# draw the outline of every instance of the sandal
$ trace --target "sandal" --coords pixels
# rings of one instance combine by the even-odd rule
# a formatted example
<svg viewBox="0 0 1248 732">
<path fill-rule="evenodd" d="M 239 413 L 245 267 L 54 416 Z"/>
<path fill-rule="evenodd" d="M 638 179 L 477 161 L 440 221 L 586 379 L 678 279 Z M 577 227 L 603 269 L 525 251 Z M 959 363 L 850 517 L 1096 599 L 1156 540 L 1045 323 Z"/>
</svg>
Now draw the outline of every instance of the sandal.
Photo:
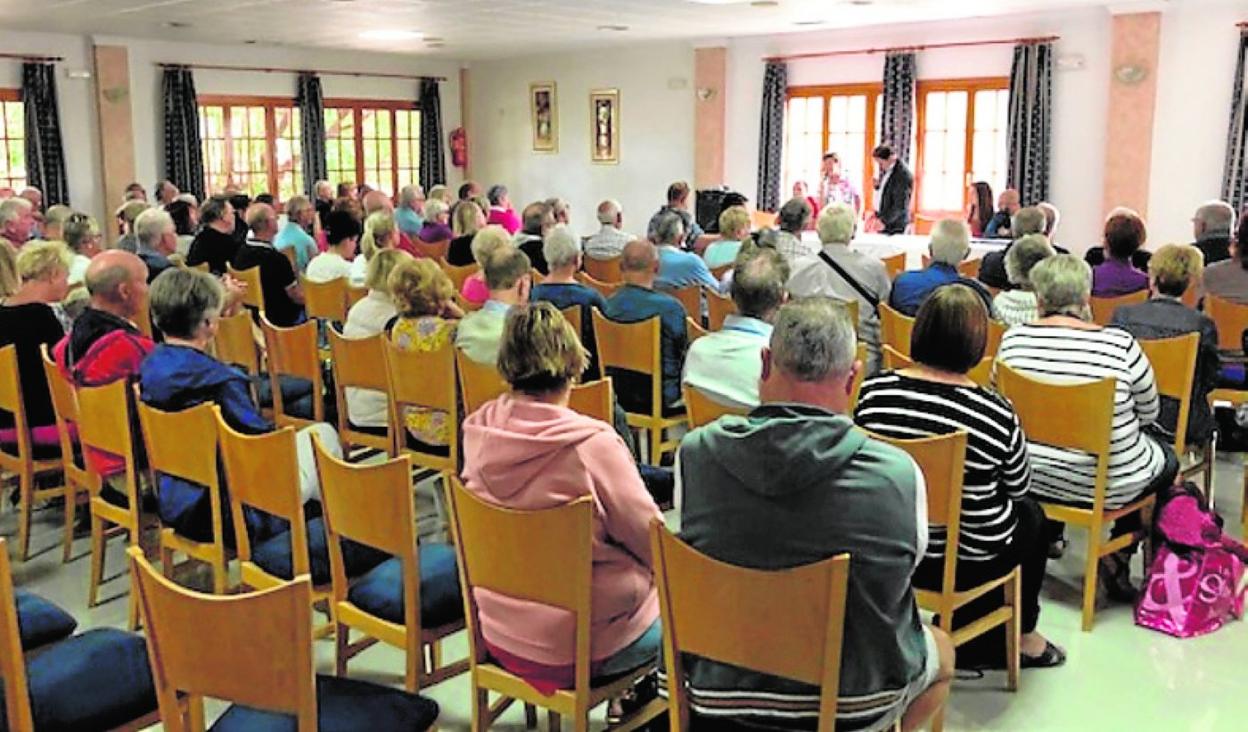
<svg viewBox="0 0 1248 732">
<path fill-rule="evenodd" d="M 1066 660 L 1066 654 L 1062 649 L 1051 642 L 1047 641 L 1044 651 L 1039 656 L 1031 656 L 1024 654 L 1020 654 L 1020 662 L 1021 668 L 1050 668 L 1060 666 L 1064 664 Z"/>
</svg>

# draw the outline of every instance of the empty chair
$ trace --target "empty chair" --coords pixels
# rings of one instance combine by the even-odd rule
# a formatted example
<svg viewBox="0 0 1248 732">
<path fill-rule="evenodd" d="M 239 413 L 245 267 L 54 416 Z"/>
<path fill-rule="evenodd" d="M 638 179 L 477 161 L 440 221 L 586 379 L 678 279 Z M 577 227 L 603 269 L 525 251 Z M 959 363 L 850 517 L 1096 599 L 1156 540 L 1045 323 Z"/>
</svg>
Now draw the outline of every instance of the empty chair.
<svg viewBox="0 0 1248 732">
<path fill-rule="evenodd" d="M 331 327 L 328 332 L 339 435 L 344 453 L 349 455 L 355 446 L 388 451 L 392 442 L 387 421 L 382 427 L 358 425 L 351 420 L 350 401 L 365 395 L 369 400 L 379 396 L 384 405 L 387 383 L 384 362 L 383 335 L 375 335 L 363 338 L 347 338 Z"/>
<path fill-rule="evenodd" d="M 346 278 L 342 277 L 322 282 L 311 280 L 306 277 L 301 277 L 301 284 L 305 297 L 305 309 L 309 318 L 314 318 L 340 324 L 346 320 L 348 283 Z M 286 251 L 293 251 L 292 247 Z"/>
<path fill-rule="evenodd" d="M 72 553 L 73 531 L 75 512 L 80 500 L 89 501 L 91 482 L 77 437 L 78 407 L 73 385 L 66 379 L 50 356 L 46 345 L 41 351 L 44 370 L 56 415 L 56 423 L 61 452 L 61 467 L 65 484 L 65 520 L 62 562 L 69 562 Z"/>
<path fill-rule="evenodd" d="M 280 426 L 304 427 L 325 421 L 321 362 L 317 341 L 317 324 L 311 321 L 292 327 L 277 327 L 262 315 L 260 321 L 266 344 L 270 388 L 273 396 L 274 421 Z M 283 380 L 301 380 L 300 385 L 311 384 L 310 395 L 291 403 L 287 400 L 291 386 Z"/>
</svg>

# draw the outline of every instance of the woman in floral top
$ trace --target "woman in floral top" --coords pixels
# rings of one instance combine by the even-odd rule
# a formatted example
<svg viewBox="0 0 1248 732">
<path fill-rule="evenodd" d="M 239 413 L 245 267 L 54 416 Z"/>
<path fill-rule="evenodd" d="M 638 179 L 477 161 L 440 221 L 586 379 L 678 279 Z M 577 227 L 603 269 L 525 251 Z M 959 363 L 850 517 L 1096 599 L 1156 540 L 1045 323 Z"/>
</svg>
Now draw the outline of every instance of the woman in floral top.
<svg viewBox="0 0 1248 732">
<path fill-rule="evenodd" d="M 852 207 L 856 213 L 861 213 L 862 203 L 861 195 L 851 181 L 842 174 L 841 165 L 838 153 L 830 152 L 824 155 L 822 162 L 822 178 L 820 186 L 820 204 L 822 208 L 837 203 L 842 203 Z"/>
<path fill-rule="evenodd" d="M 453 300 L 453 285 L 445 273 L 429 258 L 402 261 L 391 273 L 388 284 L 399 311 L 398 315 L 387 328 L 391 341 L 401 349 L 409 351 L 432 352 L 440 349 L 453 347 L 455 329 L 463 313 Z M 409 407 L 404 415 L 409 436 L 418 443 L 435 448 L 448 446 L 451 426 L 447 414 L 443 411 L 423 408 Z"/>
</svg>

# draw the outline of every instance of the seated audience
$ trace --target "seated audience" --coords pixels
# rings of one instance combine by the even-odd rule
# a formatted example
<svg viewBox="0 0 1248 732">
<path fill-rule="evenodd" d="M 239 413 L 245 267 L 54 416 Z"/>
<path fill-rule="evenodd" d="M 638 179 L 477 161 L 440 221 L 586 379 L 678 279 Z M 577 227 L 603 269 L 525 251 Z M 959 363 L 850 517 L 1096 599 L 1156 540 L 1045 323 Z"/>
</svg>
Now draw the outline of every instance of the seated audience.
<svg viewBox="0 0 1248 732">
<path fill-rule="evenodd" d="M 680 217 L 674 213 L 670 212 L 660 216 L 655 228 L 654 241 L 656 245 L 659 259 L 659 272 L 654 284 L 658 289 L 673 290 L 691 286 L 703 286 L 717 290 L 718 284 L 703 259 L 694 253 L 680 249 L 680 244 L 685 238 L 685 229 Z"/>
<path fill-rule="evenodd" d="M 149 208 L 145 200 L 130 200 L 120 206 L 115 212 L 114 216 L 117 223 L 120 237 L 113 247 L 132 253 L 137 252 L 137 240 L 133 231 L 134 222 L 140 214 Z"/>
<path fill-rule="evenodd" d="M 198 225 L 197 217 L 199 212 L 188 202 L 181 197 L 165 207 L 165 211 L 169 214 L 173 223 L 176 237 L 176 245 L 175 252 L 185 258 L 193 241 Z"/>
<path fill-rule="evenodd" d="M 1041 202 L 1035 205 L 1045 216 L 1045 227 L 1042 233 L 1054 248 L 1057 251 L 1056 237 L 1061 218 L 1060 212 L 1054 204 L 1047 202 Z"/>
<path fill-rule="evenodd" d="M 393 218 L 394 211 L 392 201 L 385 193 L 375 190 L 371 190 L 366 193 L 361 193 L 361 203 L 365 219 L 376 213 L 383 213 Z M 395 247 L 404 251 L 415 257 L 424 256 L 416 248 L 411 239 L 395 223 Z"/>
<path fill-rule="evenodd" d="M 64 241 L 64 223 L 74 214 L 74 210 L 69 206 L 57 204 L 49 207 L 46 212 L 40 228 L 41 238 L 50 241 Z"/>
<path fill-rule="evenodd" d="M 154 193 L 157 207 L 163 207 L 174 201 L 180 194 L 178 187 L 166 178 L 158 181 L 154 188 Z"/>
<path fill-rule="evenodd" d="M 338 184 L 335 199 L 341 199 L 345 198 L 356 199 L 360 198 L 360 191 L 353 181 L 343 181 Z"/>
<path fill-rule="evenodd" d="M 1038 233 L 1029 231 L 1020 233 L 1013 228 L 1013 217 L 1021 208 L 1021 201 L 1019 192 L 1014 189 L 1006 189 L 1000 194 L 996 213 L 992 216 L 983 232 L 983 236 L 989 238 L 997 238 L 1016 239 L 1026 233 Z"/>
<path fill-rule="evenodd" d="M 489 296 L 482 308 L 468 314 L 461 323 L 455 336 L 455 345 L 469 358 L 477 363 L 493 365 L 497 362 L 504 321 L 509 310 L 517 305 L 528 302 L 531 288 L 531 264 L 522 251 L 510 246 L 500 246 L 484 257 L 482 269 Z"/>
<path fill-rule="evenodd" d="M 591 643 L 591 676 L 618 675 L 654 661 L 662 643 L 648 534 L 650 522 L 662 516 L 643 484 L 630 453 L 610 425 L 576 413 L 567 407 L 571 386 L 586 367 L 587 357 L 570 325 L 551 304 L 517 306 L 507 318 L 498 360 L 499 369 L 512 391 L 487 404 L 464 421 L 464 481 L 466 489 L 485 502 L 517 510 L 551 509 L 587 495 L 594 498 Z M 554 630 L 565 625 L 566 611 L 478 591 L 478 609 L 489 655 L 546 694 L 573 685 L 574 635 Z"/>
<path fill-rule="evenodd" d="M 602 260 L 611 259 L 621 256 L 624 247 L 633 237 L 623 231 L 623 217 L 621 204 L 613 200 L 603 200 L 597 208 L 597 220 L 601 226 L 600 230 L 589 237 L 584 246 L 585 255 L 591 258 Z"/>
<path fill-rule="evenodd" d="M 966 375 L 985 355 L 989 317 L 977 292 L 958 282 L 934 289 L 918 312 L 911 340 L 913 366 L 864 381 L 854 417 L 856 423 L 869 431 L 894 438 L 913 439 L 965 430 L 968 438 L 962 497 L 956 587 L 972 587 L 994 580 L 1021 566 L 1022 582 L 1021 662 L 1023 667 L 1056 666 L 1065 661 L 1064 652 L 1038 632 L 1039 597 L 1047 560 L 1044 511 L 1028 494 L 1030 481 L 1026 438 L 1010 402 L 992 390 L 979 386 Z M 932 527 L 927 552 L 913 580 L 918 588 L 941 591 L 947 539 L 944 526 Z M 958 667 L 971 668 L 991 659 L 1004 661 L 1005 630 L 996 630 L 958 649 Z M 998 590 L 954 613 L 954 629 L 962 628 L 1003 605 L 1004 593 Z"/>
<path fill-rule="evenodd" d="M 400 188 L 397 207 L 394 212 L 396 224 L 400 231 L 411 238 L 417 238 L 424 224 L 424 219 L 422 214 L 425 198 L 423 190 L 417 185 L 407 185 Z"/>
<path fill-rule="evenodd" d="M 845 612 L 839 698 L 855 700 L 851 711 L 842 706 L 838 728 L 886 730 L 900 719 L 903 729 L 918 729 L 945 702 L 953 676 L 954 649 L 946 633 L 922 624 L 911 585 L 928 543 L 926 496 L 920 468 L 901 450 L 872 439 L 846 416 L 856 364 L 854 327 L 844 310 L 828 298 L 815 297 L 783 305 L 762 362 L 761 403 L 747 417 L 728 416 L 686 435 L 679 449 L 677 474 L 682 540 L 718 561 L 759 570 L 777 571 L 810 564 L 847 552 L 853 559 Z M 811 729 L 820 706 L 817 687 L 693 657 L 685 660 L 693 708 L 715 708 L 715 722 L 775 728 L 777 709 Z M 853 221 L 853 208 L 834 203 Z"/>
<path fill-rule="evenodd" d="M 427 202 L 433 200 L 440 200 L 447 205 L 448 209 L 451 204 L 451 192 L 447 186 L 440 184 L 432 187 L 428 193 Z"/>
<path fill-rule="evenodd" d="M 17 251 L 8 241 L 0 241 L 0 298 L 6 298 L 16 292 L 20 284 L 20 280 L 17 271 Z"/>
<path fill-rule="evenodd" d="M 280 327 L 290 327 L 302 323 L 306 318 L 304 310 L 304 294 L 290 262 L 285 255 L 276 250 L 272 243 L 277 233 L 277 220 L 273 207 L 259 202 L 247 209 L 245 219 L 252 234 L 233 256 L 232 265 L 237 271 L 258 267 L 263 294 L 266 318 L 274 325 Z"/>
<path fill-rule="evenodd" d="M 890 297 L 891 284 L 882 261 L 849 248 L 855 232 L 856 218 L 853 209 L 843 204 L 833 204 L 824 209 L 817 224 L 818 236 L 824 247 L 818 256 L 804 257 L 792 266 L 793 272 L 787 286 L 791 297 L 825 296 L 858 303 L 858 338 L 866 344 L 868 353 L 867 376 L 879 371 L 881 356 L 878 305 Z"/>
<path fill-rule="evenodd" d="M 236 191 L 228 197 L 236 213 L 235 220 L 235 230 L 234 234 L 235 240 L 242 244 L 247 240 L 249 231 L 249 226 L 246 220 L 245 214 L 249 209 L 252 203 L 252 201 L 248 195 Z M 239 211 L 245 215 L 240 216 Z M 259 202 L 258 197 L 256 202 Z"/>
<path fill-rule="evenodd" d="M 512 237 L 499 225 L 489 225 L 474 235 L 471 247 L 472 257 L 478 268 L 476 272 L 466 278 L 461 288 L 461 296 L 467 302 L 473 305 L 481 305 L 489 299 L 489 289 L 485 282 L 484 263 L 495 250 L 512 246 Z"/>
<path fill-rule="evenodd" d="M 142 402 L 165 411 L 179 411 L 207 402 L 218 406 L 225 421 L 234 429 L 251 435 L 272 432 L 276 427 L 263 417 L 250 395 L 248 378 L 242 371 L 222 363 L 206 352 L 216 333 L 226 293 L 218 280 L 203 272 L 173 268 L 152 282 L 150 298 L 153 320 L 165 338 L 142 363 L 139 372 Z M 212 538 L 210 501 L 205 487 L 163 474 L 156 492 L 161 524 L 188 538 L 204 541 Z M 311 435 L 315 433 L 325 448 L 339 458 L 342 453 L 336 432 L 329 424 L 318 423 L 301 430 L 296 434 L 301 497 L 304 502 L 319 498 L 319 480 L 312 453 Z"/>
<path fill-rule="evenodd" d="M 411 255 L 396 249 L 387 249 L 376 253 L 368 265 L 365 283 L 369 293 L 350 308 L 342 333 L 345 338 L 360 339 L 385 333 L 386 325 L 399 314 L 389 286 L 389 278 L 394 269 L 403 261 L 414 261 Z M 345 392 L 349 422 L 356 428 L 386 428 L 388 422 L 387 399 L 385 393 L 348 386 Z"/>
<path fill-rule="evenodd" d="M 816 220 L 821 207 L 817 198 L 809 193 L 809 189 L 805 181 L 794 181 L 792 196 L 794 198 L 799 198 L 805 200 L 811 208 L 811 218 L 808 222 L 808 227 Z"/>
<path fill-rule="evenodd" d="M 448 224 L 449 218 L 449 207 L 439 199 L 433 199 L 426 202 L 424 210 L 425 220 L 418 236 L 421 242 L 432 243 L 448 241 L 454 238 L 454 233 Z"/>
<path fill-rule="evenodd" d="M 1014 326 L 1005 333 L 998 355 L 998 361 L 1035 378 L 1062 381 L 1090 381 L 1109 377 L 1115 380 L 1114 412 L 1105 506 L 1109 511 L 1171 485 L 1178 469 L 1178 461 L 1170 447 L 1144 431 L 1156 422 L 1160 408 L 1152 367 L 1129 332 L 1114 328 L 1103 328 L 1090 321 L 1091 271 L 1087 264 L 1073 255 L 1054 255 L 1037 264 L 1029 275 L 1037 296 L 1041 317 L 1035 323 Z M 1095 457 L 1031 442 L 1029 448 L 1033 492 L 1043 500 L 1085 507 L 1091 507 L 1095 475 Z M 1134 550 L 1133 546 L 1102 559 L 1100 577 L 1111 599 L 1132 603 L 1136 596 L 1129 579 L 1129 560 Z M 1141 530 L 1138 512 L 1114 523 L 1112 537 Z"/>
<path fill-rule="evenodd" d="M 323 227 L 329 213 L 332 209 L 335 197 L 333 185 L 326 180 L 318 180 L 314 186 L 314 193 L 315 197 L 314 204 L 319 222 Z"/>
<path fill-rule="evenodd" d="M 466 266 L 473 263 L 471 248 L 472 242 L 477 232 L 486 226 L 486 217 L 483 211 L 472 200 L 462 202 L 455 208 L 453 231 L 456 237 L 451 240 L 447 251 L 446 262 L 453 266 Z"/>
<path fill-rule="evenodd" d="M 1230 247 L 1235 226 L 1236 217 L 1234 208 L 1222 201 L 1211 201 L 1198 208 L 1193 218 L 1193 225 L 1195 240 L 1194 245 L 1202 252 L 1206 266 L 1221 262 L 1231 258 Z"/>
<path fill-rule="evenodd" d="M 580 268 L 582 260 L 579 245 L 574 234 L 563 223 L 555 226 L 547 236 L 543 248 L 543 254 L 551 271 L 541 284 L 533 286 L 530 299 L 535 302 L 549 302 L 561 310 L 571 307 L 579 307 L 581 319 L 581 331 L 578 335 L 589 354 L 589 365 L 586 373 L 594 379 L 599 373 L 595 355 L 595 340 L 592 322 L 592 309 L 597 308 L 601 313 L 606 310 L 606 302 L 601 293 L 578 282 L 574 276 Z"/>
<path fill-rule="evenodd" d="M 377 252 L 397 247 L 397 225 L 393 216 L 383 211 L 372 214 L 363 221 L 362 232 L 359 238 L 359 252 L 351 262 L 351 269 L 348 276 L 350 285 L 358 287 L 364 285 L 369 263 Z"/>
<path fill-rule="evenodd" d="M 654 289 L 659 267 L 659 254 L 649 241 L 635 239 L 625 246 L 621 260 L 622 286 L 608 299 L 604 313 L 607 318 L 622 323 L 634 323 L 659 317 L 662 381 L 662 399 L 665 407 L 673 407 L 680 402 L 680 381 L 684 357 L 688 342 L 686 313 L 678 300 Z M 613 377 L 617 398 L 627 412 L 651 413 L 651 376 L 607 368 L 608 375 Z"/>
<path fill-rule="evenodd" d="M 731 264 L 735 261 L 744 241 L 750 238 L 751 230 L 751 221 L 749 211 L 743 206 L 736 206 L 725 210 L 720 215 L 718 220 L 720 235 L 720 240 L 709 245 L 704 251 L 702 256 L 708 268 L 712 269 Z"/>
<path fill-rule="evenodd" d="M 239 241 L 233 236 L 236 229 L 236 211 L 226 196 L 218 195 L 210 198 L 203 205 L 200 212 L 202 227 L 190 246 L 186 262 L 191 267 L 207 262 L 211 274 L 220 275 L 226 272 L 227 263 L 232 262 L 239 249 Z"/>
<path fill-rule="evenodd" d="M 979 281 L 989 287 L 1005 291 L 1011 287 L 1005 268 L 1005 258 L 1013 244 L 1012 242 L 1003 249 L 986 253 L 981 260 L 978 276 Z M 1043 211 L 1036 207 L 1017 209 L 1009 225 L 1009 230 L 1013 232 L 1013 239 L 1016 241 L 1029 234 L 1042 234 L 1046 227 L 1047 220 Z M 997 216 L 1002 215 L 999 210 Z"/>
<path fill-rule="evenodd" d="M 993 300 L 993 308 L 996 318 L 1008 326 L 1034 322 L 1039 316 L 1037 300 L 1030 281 L 1030 274 L 1035 265 L 1056 253 L 1043 235 L 1030 234 L 1020 238 L 1007 249 L 1004 265 L 1012 289 L 1000 291 Z"/>
<path fill-rule="evenodd" d="M 1132 266 L 1131 258 L 1144 244 L 1146 237 L 1144 222 L 1134 213 L 1120 213 L 1111 216 L 1106 222 L 1104 232 L 1105 261 L 1093 269 L 1092 295 L 1096 297 L 1116 297 L 1140 291 L 1148 288 L 1148 276 Z"/>
<path fill-rule="evenodd" d="M 353 269 L 352 261 L 356 256 L 357 245 L 361 234 L 361 228 L 358 222 L 349 214 L 343 211 L 335 211 L 328 216 L 327 237 L 329 247 L 326 251 L 317 255 L 308 263 L 306 276 L 309 281 L 321 283 L 339 279 L 349 279 Z"/>
<path fill-rule="evenodd" d="M 551 197 L 544 202 L 549 206 L 556 225 L 561 224 L 566 226 L 570 224 L 570 204 L 564 199 L 557 197 Z"/>
<path fill-rule="evenodd" d="M 680 218 L 685 236 L 683 244 L 677 243 L 682 248 L 696 250 L 700 238 L 704 236 L 704 232 L 689 209 L 689 201 L 691 190 L 687 182 L 677 181 L 669 186 L 667 193 L 667 203 L 658 210 L 650 220 L 647 229 L 647 237 L 651 242 L 658 243 L 657 230 L 660 219 L 667 213 L 673 213 Z"/>
<path fill-rule="evenodd" d="M 976 181 L 970 188 L 969 202 L 966 212 L 966 221 L 973 237 L 983 237 L 995 214 L 992 189 L 989 183 L 982 181 Z"/>
<path fill-rule="evenodd" d="M 792 267 L 802 258 L 817 255 L 820 247 L 815 243 L 802 240 L 802 234 L 811 219 L 812 210 L 808 202 L 801 198 L 792 198 L 781 207 L 777 217 L 777 226 L 779 230 L 776 241 L 776 249 L 782 254 Z"/>
<path fill-rule="evenodd" d="M 965 222 L 957 219 L 942 219 L 933 227 L 929 244 L 930 264 L 922 270 L 901 272 L 893 282 L 889 300 L 890 307 L 907 316 L 914 317 L 926 297 L 935 289 L 946 284 L 958 282 L 966 285 L 979 295 L 991 313 L 991 295 L 977 282 L 963 278 L 956 268 L 970 253 L 970 232 Z"/>
<path fill-rule="evenodd" d="M 64 241 L 73 253 L 68 282 L 72 286 L 82 284 L 92 258 L 101 253 L 103 240 L 96 220 L 87 214 L 77 213 L 68 218 L 63 227 Z"/>
<path fill-rule="evenodd" d="M 1248 305 L 1248 216 L 1241 218 L 1236 238 L 1230 245 L 1231 259 L 1206 266 L 1203 277 L 1203 289 L 1206 294 L 1211 295 L 1237 303 Z"/>
<path fill-rule="evenodd" d="M 790 274 L 787 261 L 774 248 L 756 248 L 738 257 L 730 291 L 738 313 L 726 316 L 722 329 L 700 338 L 690 345 L 685 361 L 683 376 L 684 384 L 701 392 L 714 401 L 730 407 L 751 409 L 759 405 L 758 388 L 762 363 L 760 354 L 768 345 L 777 313 L 787 297 L 785 286 Z"/>
<path fill-rule="evenodd" d="M 176 252 L 177 242 L 177 234 L 172 218 L 166 210 L 159 208 L 154 208 L 146 211 L 138 217 L 135 223 L 135 231 L 138 244 L 137 254 L 148 267 L 149 282 L 174 264 L 167 258 Z"/>
<path fill-rule="evenodd" d="M 137 201 L 147 202 L 147 193 L 143 185 L 137 182 L 132 182 L 126 187 L 124 199 L 126 201 L 139 200 Z"/>
<path fill-rule="evenodd" d="M 521 226 L 521 222 L 512 205 L 507 187 L 500 184 L 495 184 L 489 188 L 487 196 L 490 204 L 487 221 L 488 225 L 497 225 L 502 227 L 511 235 L 515 235 Z"/>
<path fill-rule="evenodd" d="M 38 223 L 35 217 L 35 209 L 25 198 L 13 197 L 0 201 L 0 239 L 5 240 L 15 247 L 20 249 L 26 242 L 32 239 Z"/>
<path fill-rule="evenodd" d="M 1186 443 L 1195 446 L 1207 444 L 1215 426 L 1207 395 L 1217 386 L 1219 368 L 1217 327 L 1209 317 L 1183 304 L 1181 298 L 1190 289 L 1199 287 L 1203 262 L 1200 250 L 1194 246 L 1167 244 L 1154 253 L 1149 262 L 1149 279 L 1152 298 L 1144 303 L 1120 306 L 1113 314 L 1111 324 L 1130 332 L 1137 340 L 1169 338 L 1197 332 L 1200 338 L 1191 402 L 1186 429 Z M 1156 423 L 1173 436 L 1177 428 L 1178 404 L 1174 399 L 1162 397 L 1160 415 Z"/>
<path fill-rule="evenodd" d="M 312 235 L 318 214 L 314 204 L 304 195 L 295 195 L 288 200 L 285 208 L 287 219 L 274 241 L 275 248 L 282 251 L 292 247 L 295 253 L 297 269 L 302 272 L 306 271 L 311 260 L 317 255 L 319 248 L 316 240 Z"/>
<path fill-rule="evenodd" d="M 534 269 L 543 275 L 548 274 L 548 266 L 543 256 L 542 250 L 546 236 L 556 223 L 553 210 L 545 201 L 530 204 L 524 208 L 522 216 L 522 227 L 513 239 L 513 244 L 528 256 Z"/>
</svg>

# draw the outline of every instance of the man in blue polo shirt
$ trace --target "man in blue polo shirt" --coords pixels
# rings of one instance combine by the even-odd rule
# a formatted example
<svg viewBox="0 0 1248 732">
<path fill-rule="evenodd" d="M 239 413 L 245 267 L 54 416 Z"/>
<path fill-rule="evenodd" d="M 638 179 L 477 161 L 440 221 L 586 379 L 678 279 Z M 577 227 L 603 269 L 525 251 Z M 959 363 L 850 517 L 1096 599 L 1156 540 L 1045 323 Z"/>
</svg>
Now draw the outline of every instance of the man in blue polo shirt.
<svg viewBox="0 0 1248 732">
<path fill-rule="evenodd" d="M 968 255 L 970 232 L 966 223 L 958 219 L 943 219 L 933 227 L 929 245 L 931 261 L 925 269 L 900 273 L 893 283 L 889 299 L 889 306 L 908 317 L 914 317 L 928 294 L 940 286 L 954 282 L 965 284 L 979 294 L 990 314 L 992 310 L 991 297 L 979 282 L 961 277 L 956 268 Z"/>
<path fill-rule="evenodd" d="M 659 268 L 655 284 L 660 290 L 672 290 L 694 285 L 701 285 L 718 290 L 718 284 L 703 259 L 695 253 L 683 251 L 678 247 L 685 237 L 686 229 L 680 217 L 674 212 L 670 211 L 657 215 L 654 233 L 654 242 L 658 248 Z"/>
</svg>

